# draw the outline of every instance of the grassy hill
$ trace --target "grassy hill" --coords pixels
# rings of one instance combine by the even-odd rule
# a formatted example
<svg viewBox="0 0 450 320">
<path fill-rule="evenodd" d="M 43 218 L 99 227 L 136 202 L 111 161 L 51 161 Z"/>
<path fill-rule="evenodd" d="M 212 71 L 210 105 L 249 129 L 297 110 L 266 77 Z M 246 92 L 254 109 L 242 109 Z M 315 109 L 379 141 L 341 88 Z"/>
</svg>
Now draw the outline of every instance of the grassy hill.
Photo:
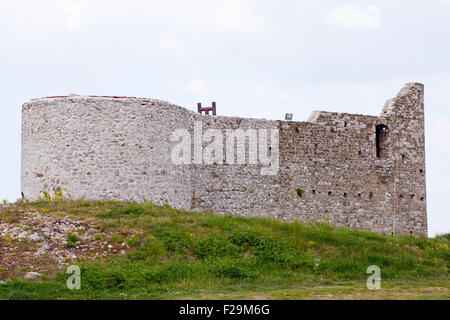
<svg viewBox="0 0 450 320">
<path fill-rule="evenodd" d="M 450 299 L 449 265 L 450 261 L 449 234 L 430 239 L 407 236 L 392 236 L 334 227 L 323 223 L 305 224 L 294 222 L 288 223 L 266 218 L 250 218 L 177 210 L 167 206 L 157 206 L 150 203 L 138 204 L 132 203 L 41 200 L 33 203 L 19 203 L 0 207 L 0 224 L 21 227 L 25 215 L 34 213 L 30 226 L 36 225 L 45 217 L 60 218 L 70 226 L 72 220 L 91 225 L 89 238 L 83 226 L 68 234 L 59 250 L 76 250 L 76 259 L 69 255 L 64 264 L 55 263 L 49 254 L 41 256 L 35 254 L 45 241 L 52 241 L 51 236 L 44 236 L 41 243 L 0 237 L 0 256 L 10 250 L 20 260 L 17 251 L 25 250 L 23 257 L 34 256 L 33 260 L 12 261 L 0 268 L 0 299 L 74 299 L 85 298 L 90 299 L 193 298 L 292 299 L 313 298 L 341 299 L 354 298 L 439 298 Z M 81 290 L 67 290 L 66 285 L 68 263 L 79 265 L 81 269 Z M 366 270 L 372 264 L 381 268 L 382 290 L 368 290 Z M 40 281 L 24 281 L 23 276 L 26 271 L 37 271 L 43 275 Z M 85 253 L 94 243 L 104 247 L 96 251 L 95 259 Z"/>
</svg>

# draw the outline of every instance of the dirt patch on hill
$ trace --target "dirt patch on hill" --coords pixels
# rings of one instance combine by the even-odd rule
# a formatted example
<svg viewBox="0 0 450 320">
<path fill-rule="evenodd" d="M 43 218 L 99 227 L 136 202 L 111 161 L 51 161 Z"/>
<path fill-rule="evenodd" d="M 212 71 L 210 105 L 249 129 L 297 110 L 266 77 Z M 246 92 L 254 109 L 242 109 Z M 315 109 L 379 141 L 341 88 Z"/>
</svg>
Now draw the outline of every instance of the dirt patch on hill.
<svg viewBox="0 0 450 320">
<path fill-rule="evenodd" d="M 26 211 L 24 212 L 14 212 L 0 216 L 0 281 L 21 277 L 27 272 L 33 271 L 49 277 L 53 276 L 64 267 L 75 261 L 102 259 L 112 255 L 126 254 L 129 246 L 124 242 L 120 244 L 111 241 L 111 233 L 102 231 L 101 227 L 92 220 L 71 217 L 61 214 L 37 211 Z"/>
</svg>

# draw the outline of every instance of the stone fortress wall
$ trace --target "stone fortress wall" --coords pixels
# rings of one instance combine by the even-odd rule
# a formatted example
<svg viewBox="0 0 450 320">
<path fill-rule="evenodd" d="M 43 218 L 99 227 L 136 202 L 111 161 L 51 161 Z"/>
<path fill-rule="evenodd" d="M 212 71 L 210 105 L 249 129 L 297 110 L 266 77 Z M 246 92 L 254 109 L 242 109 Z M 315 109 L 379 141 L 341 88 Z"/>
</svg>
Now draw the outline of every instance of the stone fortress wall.
<svg viewBox="0 0 450 320">
<path fill-rule="evenodd" d="M 164 101 L 152 99 L 117 97 L 74 96 L 37 99 L 22 105 L 22 193 L 30 200 L 37 199 L 44 190 L 51 192 L 66 188 L 74 198 L 141 202 L 145 199 L 158 204 L 168 203 L 174 207 L 189 210 L 198 210 L 249 216 L 272 217 L 284 220 L 323 221 L 334 225 L 386 233 L 427 235 L 423 84 L 407 83 L 393 99 L 387 101 L 379 117 L 315 111 L 306 122 L 278 121 L 202 115 Z M 224 157 L 223 163 L 203 164 L 174 164 L 170 155 L 176 142 L 171 141 L 171 135 L 176 129 L 185 128 L 194 137 L 194 123 L 202 122 L 202 132 L 218 128 L 225 136 L 228 129 L 279 129 L 279 169 L 276 175 L 261 175 L 262 164 L 227 164 Z M 222 150 L 226 153 L 225 143 Z"/>
</svg>

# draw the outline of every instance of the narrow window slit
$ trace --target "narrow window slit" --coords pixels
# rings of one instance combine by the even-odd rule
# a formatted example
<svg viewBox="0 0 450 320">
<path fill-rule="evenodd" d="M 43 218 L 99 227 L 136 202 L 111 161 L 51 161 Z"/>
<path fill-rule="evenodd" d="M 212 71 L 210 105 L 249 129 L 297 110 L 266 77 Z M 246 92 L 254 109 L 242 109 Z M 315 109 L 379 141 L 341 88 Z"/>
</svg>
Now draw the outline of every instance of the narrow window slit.
<svg viewBox="0 0 450 320">
<path fill-rule="evenodd" d="M 383 144 L 387 130 L 387 126 L 382 124 L 378 125 L 376 125 L 376 156 L 377 158 L 381 158 L 383 155 L 383 151 L 382 153 L 383 148 Z"/>
</svg>

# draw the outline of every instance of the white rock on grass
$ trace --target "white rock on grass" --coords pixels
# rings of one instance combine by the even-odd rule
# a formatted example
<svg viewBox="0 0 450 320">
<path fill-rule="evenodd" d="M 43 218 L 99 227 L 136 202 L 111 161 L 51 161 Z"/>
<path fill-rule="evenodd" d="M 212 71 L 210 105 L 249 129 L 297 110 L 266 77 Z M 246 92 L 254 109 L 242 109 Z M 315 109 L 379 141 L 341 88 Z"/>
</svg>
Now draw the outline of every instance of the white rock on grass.
<svg viewBox="0 0 450 320">
<path fill-rule="evenodd" d="M 41 279 L 41 274 L 40 274 L 36 272 L 29 272 L 25 274 L 24 279 L 29 280 L 37 280 Z"/>
<path fill-rule="evenodd" d="M 21 232 L 17 237 L 18 239 L 22 239 L 26 238 L 27 235 L 26 232 Z"/>
<path fill-rule="evenodd" d="M 32 233 L 28 238 L 33 241 L 37 241 L 41 239 L 40 238 L 38 234 L 36 233 Z"/>
</svg>

